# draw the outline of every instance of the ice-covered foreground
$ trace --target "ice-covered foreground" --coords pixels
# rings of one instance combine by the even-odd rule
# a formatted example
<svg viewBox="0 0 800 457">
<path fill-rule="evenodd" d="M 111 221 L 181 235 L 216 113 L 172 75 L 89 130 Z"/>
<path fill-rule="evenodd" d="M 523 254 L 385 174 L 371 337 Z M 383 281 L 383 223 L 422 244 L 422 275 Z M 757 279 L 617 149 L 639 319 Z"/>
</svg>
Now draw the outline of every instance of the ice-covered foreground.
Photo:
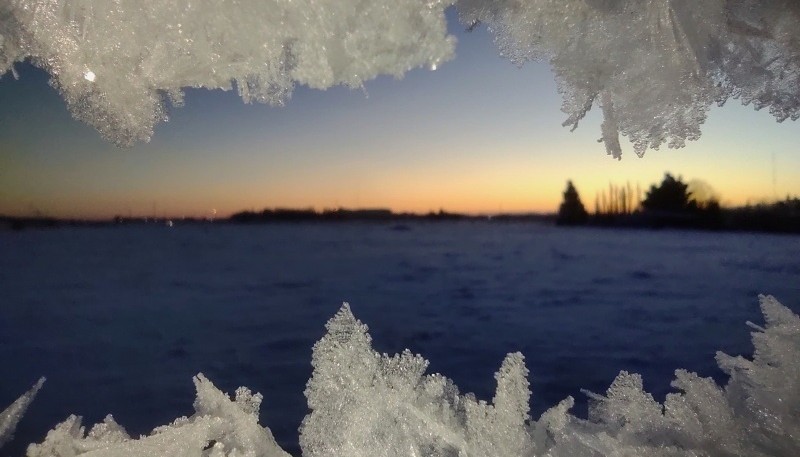
<svg viewBox="0 0 800 457">
<path fill-rule="evenodd" d="M 200 2 L 185 0 L 5 0 L 0 3 L 0 76 L 13 69 L 14 63 L 27 59 L 52 74 L 51 84 L 62 93 L 73 116 L 94 126 L 103 136 L 121 146 L 151 138 L 155 124 L 166 119 L 166 104 L 181 105 L 183 87 L 236 88 L 245 102 L 257 101 L 280 105 L 289 98 L 296 83 L 322 89 L 341 84 L 357 87 L 380 74 L 402 75 L 413 67 L 426 66 L 433 69 L 453 56 L 454 37 L 447 35 L 444 10 L 454 3 L 468 27 L 484 22 L 495 32 L 501 53 L 519 65 L 533 58 L 551 63 L 564 97 L 565 125 L 576 127 L 589 109 L 598 103 L 603 110 L 602 138 L 610 155 L 620 157 L 619 134 L 630 137 L 637 155 L 663 144 L 680 148 L 686 140 L 697 139 L 710 106 L 734 98 L 770 111 L 779 121 L 800 116 L 800 5 L 796 0 L 405 0 L 220 0 Z"/>
<path fill-rule="evenodd" d="M 304 456 L 504 456 L 748 456 L 800 456 L 800 318 L 769 295 L 759 297 L 766 324 L 763 328 L 753 323 L 754 360 L 717 353 L 717 363 L 731 378 L 723 389 L 713 381 L 679 369 L 672 384 L 678 392 L 669 394 L 662 405 L 643 390 L 641 376 L 621 371 L 604 396 L 586 392 L 593 400 L 587 421 L 568 414 L 574 400 L 569 397 L 534 421 L 529 416 L 528 370 L 520 353 L 509 354 L 496 374 L 497 388 L 491 404 L 467 394 L 462 396 L 453 382 L 439 374 L 424 375 L 428 361 L 407 351 L 392 357 L 374 352 L 366 326 L 355 318 L 346 303 L 326 325 L 327 333 L 313 348 L 313 374 L 305 391 L 310 411 L 300 427 L 300 441 Z M 241 387 L 232 401 L 201 374 L 194 379 L 197 392 L 194 415 L 155 429 L 151 435 L 133 439 L 109 416 L 86 434 L 79 417 L 72 416 L 49 432 L 42 444 L 31 444 L 26 455 L 32 457 L 115 456 L 287 456 L 277 445 L 269 430 L 257 425 L 261 396 Z M 1 415 L 0 443 L 7 438 L 22 411 L 41 385 L 42 380 Z"/>
</svg>

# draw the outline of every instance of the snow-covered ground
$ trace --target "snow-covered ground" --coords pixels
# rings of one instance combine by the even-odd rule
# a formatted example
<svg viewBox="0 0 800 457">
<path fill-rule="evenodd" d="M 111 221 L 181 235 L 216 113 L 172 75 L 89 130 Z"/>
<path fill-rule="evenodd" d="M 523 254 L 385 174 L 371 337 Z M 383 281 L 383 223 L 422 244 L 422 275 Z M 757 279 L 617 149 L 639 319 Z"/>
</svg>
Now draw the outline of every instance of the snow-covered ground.
<svg viewBox="0 0 800 457">
<path fill-rule="evenodd" d="M 0 451 L 4 455 L 22 455 L 27 443 L 43 441 L 45 433 L 72 413 L 84 416 L 84 424 L 99 423 L 108 412 L 134 436 L 193 412 L 191 377 L 201 371 L 221 389 L 231 393 L 241 384 L 264 395 L 260 423 L 269 427 L 282 447 L 297 455 L 298 426 L 309 408 L 302 393 L 311 374 L 311 346 L 325 334 L 325 324 L 347 300 L 359 320 L 369 325 L 375 350 L 392 354 L 408 348 L 430 360 L 428 371 L 441 373 L 481 399 L 493 398 L 496 382 L 492 375 L 508 352 L 522 351 L 530 371 L 533 418 L 569 395 L 576 397 L 575 415 L 585 415 L 587 401 L 580 388 L 603 393 L 621 369 L 643 374 L 645 388 L 661 402 L 678 367 L 725 381 L 713 358 L 716 350 L 749 356 L 754 351 L 745 321 L 762 322 L 756 294 L 769 292 L 796 313 L 800 308 L 800 237 L 736 233 L 562 229 L 542 225 L 463 222 L 427 224 L 300 224 L 248 226 L 137 227 L 0 232 L 0 367 L 0 409 L 11 403 L 41 376 L 49 378 L 17 429 L 16 438 Z"/>
</svg>

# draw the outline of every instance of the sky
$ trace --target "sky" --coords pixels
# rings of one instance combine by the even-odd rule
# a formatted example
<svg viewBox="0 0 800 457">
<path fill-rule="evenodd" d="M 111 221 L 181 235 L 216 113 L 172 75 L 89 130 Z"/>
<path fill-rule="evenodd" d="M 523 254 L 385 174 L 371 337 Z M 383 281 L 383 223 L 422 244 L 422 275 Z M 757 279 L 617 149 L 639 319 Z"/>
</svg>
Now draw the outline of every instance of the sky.
<svg viewBox="0 0 800 457">
<path fill-rule="evenodd" d="M 608 156 L 599 140 L 601 116 L 596 107 L 573 133 L 561 125 L 567 116 L 560 111 L 561 99 L 547 63 L 530 63 L 519 68 L 500 57 L 489 33 L 482 26 L 467 34 L 450 14 L 449 28 L 457 36 L 456 58 L 433 71 L 417 68 L 400 80 L 384 76 L 367 83 L 363 90 L 341 87 L 320 91 L 298 86 L 285 107 L 243 103 L 234 91 L 187 90 L 184 107 L 172 109 L 168 123 L 158 125 L 152 141 L 122 150 L 103 140 L 95 130 L 71 118 L 59 94 L 47 85 L 48 75 L 28 64 L 17 64 L 18 80 L 8 73 L 0 79 L 0 215 L 101 219 L 115 216 L 220 217 L 241 210 L 260 210 L 267 207 L 324 208 L 389 208 L 395 211 L 427 212 L 440 210 L 480 214 L 557 211 L 567 179 L 572 179 L 587 209 L 592 210 L 596 194 L 610 184 L 648 187 L 669 172 L 686 180 L 701 179 L 714 188 L 725 206 L 734 206 L 800 195 L 800 122 L 777 123 L 767 111 L 758 112 L 734 100 L 710 111 L 701 139 L 679 149 L 650 150 L 639 159 L 628 145 L 620 162 Z"/>
</svg>

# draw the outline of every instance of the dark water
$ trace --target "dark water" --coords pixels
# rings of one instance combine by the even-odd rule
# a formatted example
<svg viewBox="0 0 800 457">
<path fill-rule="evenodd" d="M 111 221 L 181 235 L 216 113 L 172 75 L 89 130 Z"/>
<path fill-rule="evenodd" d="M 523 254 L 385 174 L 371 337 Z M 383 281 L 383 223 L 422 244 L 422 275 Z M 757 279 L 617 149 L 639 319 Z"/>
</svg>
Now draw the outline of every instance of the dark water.
<svg viewBox="0 0 800 457">
<path fill-rule="evenodd" d="M 297 453 L 297 428 L 307 411 L 303 390 L 311 372 L 311 348 L 343 301 L 349 301 L 356 316 L 369 325 L 377 351 L 395 353 L 407 347 L 431 360 L 429 372 L 439 372 L 453 379 L 459 387 L 489 401 L 495 392 L 493 375 L 507 352 L 523 351 L 531 372 L 533 417 L 570 394 L 577 398 L 576 414 L 585 413 L 585 399 L 579 388 L 603 392 L 621 369 L 643 374 L 646 389 L 662 400 L 677 367 L 725 381 L 713 358 L 716 350 L 747 355 L 753 353 L 745 320 L 761 322 L 756 294 L 771 293 L 796 312 L 800 309 L 800 237 L 669 231 L 625 231 L 559 228 L 538 225 L 462 222 L 412 224 L 399 231 L 393 224 L 228 226 L 73 229 L 0 233 L 0 408 L 5 407 L 44 374 L 49 379 L 18 429 L 17 437 L 0 455 L 22 455 L 28 442 L 41 441 L 48 430 L 74 412 L 89 426 L 110 413 L 135 436 L 193 411 L 193 375 L 201 371 L 226 392 L 243 384 L 264 394 L 261 418 L 284 448 Z"/>
</svg>

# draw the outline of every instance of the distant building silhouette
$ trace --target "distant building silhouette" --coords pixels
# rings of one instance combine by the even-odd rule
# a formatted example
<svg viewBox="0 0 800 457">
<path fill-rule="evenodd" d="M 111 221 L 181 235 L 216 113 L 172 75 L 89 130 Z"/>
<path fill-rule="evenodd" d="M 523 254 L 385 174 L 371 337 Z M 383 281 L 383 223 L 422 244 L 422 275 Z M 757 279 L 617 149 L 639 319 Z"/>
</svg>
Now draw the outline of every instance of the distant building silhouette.
<svg viewBox="0 0 800 457">
<path fill-rule="evenodd" d="M 571 180 L 567 181 L 567 187 L 563 194 L 563 201 L 560 206 L 558 216 L 556 222 L 560 225 L 578 225 L 585 224 L 588 219 L 588 214 Z"/>
</svg>

